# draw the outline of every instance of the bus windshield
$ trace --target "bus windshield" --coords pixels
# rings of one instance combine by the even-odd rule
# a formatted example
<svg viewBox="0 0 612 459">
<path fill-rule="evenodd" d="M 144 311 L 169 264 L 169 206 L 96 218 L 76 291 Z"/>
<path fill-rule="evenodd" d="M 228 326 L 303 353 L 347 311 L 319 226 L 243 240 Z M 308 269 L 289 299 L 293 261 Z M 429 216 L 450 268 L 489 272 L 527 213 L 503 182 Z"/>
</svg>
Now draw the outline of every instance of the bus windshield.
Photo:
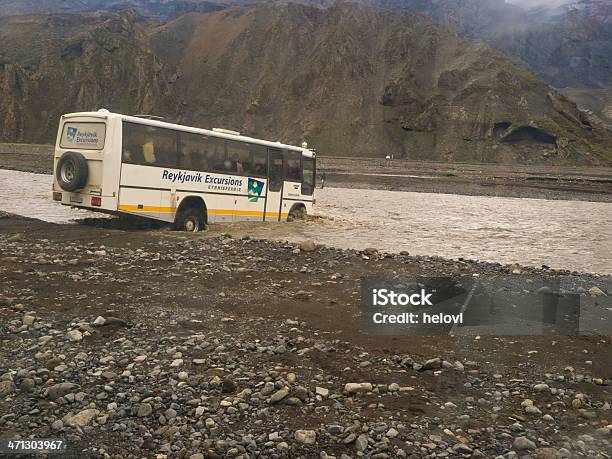
<svg viewBox="0 0 612 459">
<path fill-rule="evenodd" d="M 312 195 L 314 191 L 315 185 L 315 161 L 313 157 L 302 156 L 302 194 L 308 195 Z"/>
</svg>

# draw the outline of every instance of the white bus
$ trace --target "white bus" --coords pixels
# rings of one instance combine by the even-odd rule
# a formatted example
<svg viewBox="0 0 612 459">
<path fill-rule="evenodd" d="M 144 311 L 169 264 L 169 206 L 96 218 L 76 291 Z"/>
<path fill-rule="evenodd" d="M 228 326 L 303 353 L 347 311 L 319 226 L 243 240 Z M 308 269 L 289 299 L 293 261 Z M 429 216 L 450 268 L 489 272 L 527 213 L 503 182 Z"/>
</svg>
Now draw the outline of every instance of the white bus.
<svg viewBox="0 0 612 459">
<path fill-rule="evenodd" d="M 311 213 L 314 200 L 315 176 L 315 153 L 308 149 L 242 136 L 232 131 L 199 129 L 146 118 L 118 114 L 102 109 L 96 112 L 82 112 L 63 115 L 60 121 L 54 157 L 53 199 L 65 205 L 111 213 L 124 213 L 174 223 L 178 229 L 197 232 L 209 223 L 243 220 L 278 221 Z"/>
</svg>

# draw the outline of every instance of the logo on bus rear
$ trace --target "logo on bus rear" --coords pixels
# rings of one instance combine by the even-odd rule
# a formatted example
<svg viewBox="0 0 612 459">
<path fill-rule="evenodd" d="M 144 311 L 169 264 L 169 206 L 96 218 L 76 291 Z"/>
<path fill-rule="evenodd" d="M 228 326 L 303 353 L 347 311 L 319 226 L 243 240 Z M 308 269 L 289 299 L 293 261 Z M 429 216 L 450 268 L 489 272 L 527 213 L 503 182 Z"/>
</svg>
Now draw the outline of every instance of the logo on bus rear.
<svg viewBox="0 0 612 459">
<path fill-rule="evenodd" d="M 250 178 L 248 180 L 248 198 L 250 202 L 257 202 L 262 193 L 265 182 Z"/>
<path fill-rule="evenodd" d="M 67 140 L 71 142 L 74 141 L 75 138 L 78 131 L 78 129 L 73 127 L 68 127 L 67 130 Z"/>
</svg>

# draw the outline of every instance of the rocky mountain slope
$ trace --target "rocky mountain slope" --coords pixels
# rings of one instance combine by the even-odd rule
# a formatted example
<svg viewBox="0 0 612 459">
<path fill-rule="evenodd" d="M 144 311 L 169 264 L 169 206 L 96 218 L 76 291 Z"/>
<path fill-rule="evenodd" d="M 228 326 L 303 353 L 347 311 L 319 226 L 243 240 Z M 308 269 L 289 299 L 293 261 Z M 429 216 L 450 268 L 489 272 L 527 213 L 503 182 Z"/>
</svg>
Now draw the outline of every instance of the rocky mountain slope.
<svg viewBox="0 0 612 459">
<path fill-rule="evenodd" d="M 530 69 L 546 82 L 558 87 L 579 87 L 612 88 L 612 3 L 608 0 L 560 0 L 551 2 L 492 0 L 353 0 L 364 4 L 373 5 L 392 10 L 403 10 L 422 13 L 429 16 L 439 23 L 455 30 L 469 37 L 485 41 L 500 50 L 520 64 Z M 171 19 L 187 12 L 205 12 L 218 10 L 233 6 L 268 2 L 264 0 L 109 0 L 83 0 L 77 3 L 69 0 L 24 0 L 17 2 L 10 0 L 0 0 L 0 15 L 41 13 L 114 11 L 131 8 L 146 16 L 167 19 Z M 330 6 L 336 0 L 293 0 L 311 6 Z"/>
<path fill-rule="evenodd" d="M 3 141 L 48 141 L 54 137 L 59 114 L 102 107 L 128 113 L 154 113 L 178 122 L 207 127 L 220 126 L 267 138 L 293 143 L 306 140 L 324 154 L 381 156 L 391 154 L 420 160 L 596 163 L 612 152 L 610 133 L 593 122 L 562 95 L 485 44 L 470 41 L 420 15 L 340 3 L 324 9 L 294 4 L 252 6 L 205 14 L 189 13 L 168 22 L 147 22 L 134 13 L 18 16 L 0 18 L 0 136 Z"/>
<path fill-rule="evenodd" d="M 229 3 L 225 0 L 221 0 L 217 2 L 204 0 L 76 0 L 0 0 L 0 15 L 18 15 L 31 14 L 105 12 L 116 12 L 132 8 L 137 10 L 141 14 L 152 17 L 169 18 L 188 12 L 201 12 L 212 11 L 226 8 Z"/>
</svg>

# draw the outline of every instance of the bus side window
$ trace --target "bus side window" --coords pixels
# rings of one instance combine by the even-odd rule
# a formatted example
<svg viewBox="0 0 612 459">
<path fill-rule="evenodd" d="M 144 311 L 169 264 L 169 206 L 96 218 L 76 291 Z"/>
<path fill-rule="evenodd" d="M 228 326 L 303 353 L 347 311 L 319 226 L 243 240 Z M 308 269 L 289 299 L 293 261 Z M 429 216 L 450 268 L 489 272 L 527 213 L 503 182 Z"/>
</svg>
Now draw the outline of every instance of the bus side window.
<svg viewBox="0 0 612 459">
<path fill-rule="evenodd" d="M 301 153 L 292 151 L 284 151 L 283 154 L 284 158 L 285 180 L 290 181 L 297 182 L 301 182 Z"/>
<path fill-rule="evenodd" d="M 250 167 L 244 172 L 248 175 L 252 175 L 256 176 L 265 177 L 267 168 L 267 151 L 266 147 L 258 145 L 250 145 L 251 155 Z"/>
<path fill-rule="evenodd" d="M 144 157 L 142 147 L 145 141 L 145 137 L 143 129 L 138 125 L 131 123 L 124 122 L 123 125 L 122 146 L 123 156 L 123 161 L 129 163 L 140 164 L 144 163 Z"/>
<path fill-rule="evenodd" d="M 251 161 L 250 145 L 242 142 L 230 141 L 227 142 L 228 148 L 228 168 L 230 172 L 240 175 L 247 175 L 252 168 Z"/>
<path fill-rule="evenodd" d="M 182 132 L 180 135 L 180 167 L 184 169 L 203 171 L 207 171 L 210 166 L 208 152 L 210 139 L 207 137 L 199 134 Z"/>
<path fill-rule="evenodd" d="M 223 139 L 215 138 L 211 138 L 210 148 L 209 152 L 210 158 L 209 163 L 208 163 L 212 170 L 216 172 L 227 173 L 231 167 L 231 163 L 229 161 L 227 157 L 227 152 L 226 141 Z"/>
<path fill-rule="evenodd" d="M 152 145 L 151 149 L 153 154 L 151 157 L 147 157 L 147 151 L 145 148 L 148 144 L 143 147 L 146 161 L 153 164 L 162 166 L 177 167 L 177 134 L 174 130 L 159 128 L 147 128 L 151 129 L 150 134 L 149 141 Z"/>
<path fill-rule="evenodd" d="M 123 157 L 124 161 L 138 164 L 162 166 L 176 167 L 177 163 L 177 133 L 173 130 L 143 125 L 137 123 L 123 122 Z"/>
<path fill-rule="evenodd" d="M 276 192 L 280 191 L 282 186 L 283 180 L 283 160 L 282 151 L 269 149 L 269 163 L 268 161 L 269 168 L 268 174 L 269 180 L 269 190 Z"/>
</svg>

